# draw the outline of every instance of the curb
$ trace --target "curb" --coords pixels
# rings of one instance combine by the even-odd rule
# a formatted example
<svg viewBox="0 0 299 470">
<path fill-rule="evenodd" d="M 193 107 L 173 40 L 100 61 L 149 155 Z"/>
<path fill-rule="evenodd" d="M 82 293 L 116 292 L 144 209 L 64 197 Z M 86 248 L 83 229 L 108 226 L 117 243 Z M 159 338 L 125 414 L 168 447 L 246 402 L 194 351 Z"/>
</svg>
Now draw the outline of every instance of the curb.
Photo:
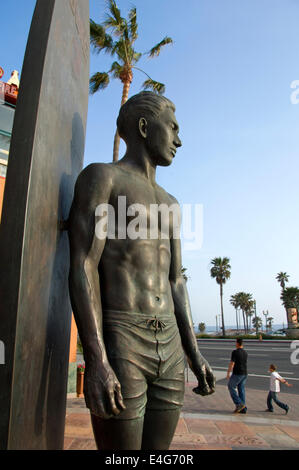
<svg viewBox="0 0 299 470">
<path fill-rule="evenodd" d="M 273 425 L 281 425 L 288 426 L 299 427 L 299 421 L 285 420 L 277 418 L 270 419 L 266 418 L 261 418 L 252 416 L 236 415 L 232 416 L 217 414 L 192 413 L 189 412 L 181 412 L 180 418 L 199 419 L 214 421 L 227 421 L 238 422 L 262 424 Z"/>
</svg>

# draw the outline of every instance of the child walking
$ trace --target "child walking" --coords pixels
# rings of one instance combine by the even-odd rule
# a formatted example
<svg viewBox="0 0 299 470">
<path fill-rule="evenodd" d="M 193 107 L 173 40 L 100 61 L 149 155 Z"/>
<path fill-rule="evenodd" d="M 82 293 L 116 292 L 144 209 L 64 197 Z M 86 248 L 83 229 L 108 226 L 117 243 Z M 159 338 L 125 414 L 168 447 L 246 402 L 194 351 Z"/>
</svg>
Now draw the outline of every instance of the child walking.
<svg viewBox="0 0 299 470">
<path fill-rule="evenodd" d="M 271 412 L 275 411 L 273 409 L 272 400 L 280 407 L 285 410 L 286 415 L 287 414 L 289 410 L 289 406 L 287 404 L 283 403 L 278 400 L 277 395 L 280 391 L 280 382 L 283 383 L 289 387 L 293 386 L 292 385 L 288 383 L 285 379 L 280 376 L 276 370 L 277 369 L 275 365 L 271 364 L 269 368 L 269 372 L 271 373 L 270 378 L 270 388 L 267 399 L 267 407 L 266 412 Z"/>
</svg>

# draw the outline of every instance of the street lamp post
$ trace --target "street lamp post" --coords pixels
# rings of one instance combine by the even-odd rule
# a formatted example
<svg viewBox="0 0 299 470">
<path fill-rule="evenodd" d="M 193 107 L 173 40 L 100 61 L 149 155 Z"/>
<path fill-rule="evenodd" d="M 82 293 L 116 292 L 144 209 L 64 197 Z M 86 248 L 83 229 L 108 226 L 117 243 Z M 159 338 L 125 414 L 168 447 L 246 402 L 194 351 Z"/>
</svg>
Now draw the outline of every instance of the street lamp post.
<svg viewBox="0 0 299 470">
<path fill-rule="evenodd" d="M 265 311 L 263 311 L 263 316 L 264 314 L 266 321 L 265 319 L 266 323 L 265 322 L 266 330 L 267 333 L 267 318 L 269 314 L 268 309 L 265 314 Z"/>
</svg>

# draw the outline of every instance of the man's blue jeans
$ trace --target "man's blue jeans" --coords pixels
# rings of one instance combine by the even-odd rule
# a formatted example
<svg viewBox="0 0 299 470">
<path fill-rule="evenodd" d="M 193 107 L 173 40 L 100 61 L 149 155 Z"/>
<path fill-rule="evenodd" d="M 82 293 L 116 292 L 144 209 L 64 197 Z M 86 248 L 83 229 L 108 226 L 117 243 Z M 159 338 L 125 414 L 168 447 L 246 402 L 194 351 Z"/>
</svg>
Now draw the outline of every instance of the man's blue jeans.
<svg viewBox="0 0 299 470">
<path fill-rule="evenodd" d="M 272 400 L 280 407 L 285 410 L 288 410 L 288 405 L 281 402 L 279 400 L 277 397 L 277 393 L 270 390 L 267 399 L 267 406 L 270 411 L 274 411 L 273 410 Z"/>
<path fill-rule="evenodd" d="M 228 383 L 228 387 L 231 397 L 233 401 L 236 406 L 239 406 L 240 404 L 245 405 L 245 384 L 247 379 L 247 375 L 238 375 L 232 374 L 230 378 Z"/>
</svg>

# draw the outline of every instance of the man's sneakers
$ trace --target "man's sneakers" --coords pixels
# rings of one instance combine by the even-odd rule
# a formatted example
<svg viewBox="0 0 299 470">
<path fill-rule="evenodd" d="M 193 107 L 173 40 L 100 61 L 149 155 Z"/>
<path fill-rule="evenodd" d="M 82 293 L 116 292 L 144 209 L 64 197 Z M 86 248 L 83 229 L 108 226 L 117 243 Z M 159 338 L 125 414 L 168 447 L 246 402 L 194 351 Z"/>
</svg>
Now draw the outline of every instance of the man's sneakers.
<svg viewBox="0 0 299 470">
<path fill-rule="evenodd" d="M 244 409 L 240 411 L 240 414 L 246 414 L 247 412 L 247 408 L 246 405 Z"/>
<path fill-rule="evenodd" d="M 247 407 L 243 404 L 241 404 L 235 407 L 237 408 L 234 410 L 234 413 L 240 413 Z"/>
</svg>

